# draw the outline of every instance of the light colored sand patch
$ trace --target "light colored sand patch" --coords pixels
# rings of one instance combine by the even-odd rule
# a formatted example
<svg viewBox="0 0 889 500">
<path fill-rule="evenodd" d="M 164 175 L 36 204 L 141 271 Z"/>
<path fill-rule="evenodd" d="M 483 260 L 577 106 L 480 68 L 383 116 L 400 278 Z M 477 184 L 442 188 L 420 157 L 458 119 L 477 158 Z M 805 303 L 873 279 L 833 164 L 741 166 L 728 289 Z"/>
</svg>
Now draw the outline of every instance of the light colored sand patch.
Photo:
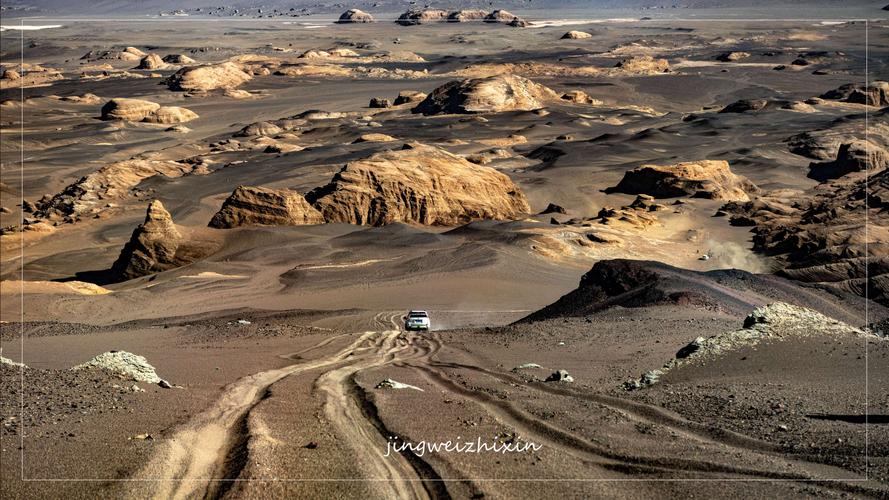
<svg viewBox="0 0 889 500">
<path fill-rule="evenodd" d="M 397 260 L 397 258 L 392 258 L 390 259 L 371 259 L 352 263 L 338 264 L 332 264 L 309 266 L 299 266 L 295 269 L 302 270 L 337 268 L 341 268 L 362 267 L 376 263 Z"/>
<path fill-rule="evenodd" d="M 245 275 L 227 275 L 214 272 L 204 271 L 206 272 L 201 272 L 195 275 L 188 275 L 182 276 L 179 278 L 188 279 L 245 279 L 249 277 Z"/>
<path fill-rule="evenodd" d="M 111 293 L 111 291 L 98 285 L 90 283 L 78 281 L 61 282 L 43 281 L 4 280 L 0 285 L 0 294 L 20 294 L 23 292 L 26 294 L 67 294 L 90 295 L 102 295 Z"/>
</svg>

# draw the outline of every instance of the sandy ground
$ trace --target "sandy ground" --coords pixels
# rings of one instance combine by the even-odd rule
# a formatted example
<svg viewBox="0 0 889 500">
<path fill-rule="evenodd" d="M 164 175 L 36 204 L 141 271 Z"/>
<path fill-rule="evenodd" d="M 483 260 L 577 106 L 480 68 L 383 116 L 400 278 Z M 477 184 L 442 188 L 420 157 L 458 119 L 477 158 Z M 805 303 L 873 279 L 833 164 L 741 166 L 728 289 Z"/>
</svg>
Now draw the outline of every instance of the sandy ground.
<svg viewBox="0 0 889 500">
<path fill-rule="evenodd" d="M 400 28 L 385 24 L 310 29 L 277 21 L 217 22 L 64 23 L 63 27 L 25 33 L 25 62 L 62 70 L 63 78 L 37 87 L 0 89 L 1 226 L 19 221 L 22 199 L 34 202 L 111 163 L 142 154 L 158 159 L 205 158 L 206 175 L 149 178 L 116 200 L 101 215 L 61 224 L 52 231 L 2 235 L 2 355 L 29 367 L 1 366 L 3 497 L 249 498 L 268 497 L 406 498 L 667 498 L 886 498 L 889 479 L 887 345 L 885 341 L 801 341 L 769 343 L 732 353 L 707 366 L 678 368 L 653 387 L 628 393 L 621 384 L 661 365 L 694 338 L 739 328 L 747 311 L 665 306 L 611 309 L 582 317 L 512 324 L 577 287 L 578 279 L 599 259 L 650 259 L 692 270 L 731 268 L 767 273 L 772 263 L 750 251 L 750 232 L 714 215 L 721 202 L 696 198 L 658 215 L 659 223 L 644 229 L 620 226 L 602 229 L 624 240 L 621 245 L 581 244 L 588 227 L 550 224 L 551 214 L 535 215 L 552 202 L 567 208 L 559 220 L 594 216 L 602 207 L 627 205 L 634 196 L 602 193 L 638 164 L 721 158 L 762 188 L 812 188 L 807 159 L 791 153 L 784 141 L 793 134 L 841 125 L 862 128 L 865 106 L 833 102 L 808 113 L 775 108 L 752 114 L 719 114 L 714 111 L 743 97 L 799 101 L 861 79 L 865 69 L 864 23 L 720 22 L 670 21 L 594 23 L 520 30 L 476 24 Z M 328 180 L 343 164 L 393 145 L 352 142 L 368 131 L 431 143 L 465 156 L 492 149 L 488 143 L 517 134 L 526 137 L 489 165 L 509 175 L 527 194 L 533 213 L 519 222 L 480 221 L 456 229 L 396 225 L 375 228 L 344 225 L 207 229 L 206 224 L 237 184 L 308 190 Z M 528 111 L 491 114 L 482 121 L 459 116 L 421 117 L 405 109 L 371 110 L 371 97 L 394 98 L 401 90 L 427 91 L 480 64 L 543 63 L 611 69 L 620 58 L 641 53 L 669 59 L 672 74 L 542 75 L 531 78 L 560 92 L 578 89 L 603 102 L 601 107 L 555 102 L 545 117 Z M 135 61 L 79 59 L 88 51 L 133 46 L 163 55 L 180 52 L 206 63 L 247 54 L 291 64 L 303 50 L 375 45 L 364 53 L 409 50 L 425 60 L 369 65 L 429 72 L 419 79 L 258 76 L 239 88 L 255 94 L 249 99 L 175 92 L 158 83 L 176 69 L 134 70 Z M 94 280 L 111 266 L 153 197 L 162 200 L 177 224 L 214 243 L 212 254 L 179 269 L 97 288 L 60 282 Z M 298 138 L 281 139 L 307 149 L 289 153 L 265 153 L 263 148 L 211 153 L 211 146 L 253 122 L 283 118 L 314 109 L 350 114 L 346 117 L 313 122 Z M 790 284 L 778 291 L 739 291 L 746 308 L 787 299 L 858 326 L 887 317 L 886 309 L 859 299 Z M 101 102 L 114 97 L 135 97 L 190 108 L 201 116 L 182 134 L 144 123 L 109 124 L 98 119 Z M 110 373 L 66 370 L 110 349 L 144 355 L 176 389 L 141 383 L 142 393 Z M 540 444 L 537 453 L 445 453 L 384 455 L 393 436 L 396 443 L 456 440 Z M 868 64 L 872 80 L 888 77 L 885 26 L 873 23 Z M 433 333 L 402 332 L 400 317 L 410 308 L 425 308 L 433 318 Z M 0 64 L 19 62 L 19 33 L 4 30 Z M 737 64 L 713 60 L 728 49 L 754 54 Z M 822 53 L 811 67 L 789 67 L 799 53 Z M 559 368 L 575 377 L 572 385 L 542 381 Z M 56 97 L 97 94 L 100 104 L 77 104 Z M 589 40 L 559 40 L 567 29 L 590 31 Z M 378 389 L 386 378 L 423 389 Z M 562 153 L 550 161 L 534 153 L 543 146 Z M 529 362 L 542 368 L 514 369 Z"/>
</svg>

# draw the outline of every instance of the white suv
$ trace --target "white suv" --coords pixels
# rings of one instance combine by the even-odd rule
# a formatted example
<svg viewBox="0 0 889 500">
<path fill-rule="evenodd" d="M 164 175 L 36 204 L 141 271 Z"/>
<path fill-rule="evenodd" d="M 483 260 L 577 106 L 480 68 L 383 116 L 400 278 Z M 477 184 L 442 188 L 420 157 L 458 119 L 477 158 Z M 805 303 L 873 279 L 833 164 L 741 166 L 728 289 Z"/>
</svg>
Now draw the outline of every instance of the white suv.
<svg viewBox="0 0 889 500">
<path fill-rule="evenodd" d="M 426 311 L 418 310 L 412 310 L 403 318 L 405 321 L 404 326 L 406 330 L 430 330 L 430 322 L 429 317 Z"/>
</svg>

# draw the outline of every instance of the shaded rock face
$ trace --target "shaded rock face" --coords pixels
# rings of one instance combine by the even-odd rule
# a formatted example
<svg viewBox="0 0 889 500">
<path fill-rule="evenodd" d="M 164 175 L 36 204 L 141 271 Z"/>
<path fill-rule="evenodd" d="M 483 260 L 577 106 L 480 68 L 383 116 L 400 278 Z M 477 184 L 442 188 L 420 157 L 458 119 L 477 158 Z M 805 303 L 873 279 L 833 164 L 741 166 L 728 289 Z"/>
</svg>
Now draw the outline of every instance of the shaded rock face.
<svg viewBox="0 0 889 500">
<path fill-rule="evenodd" d="M 166 65 L 162 59 L 157 54 L 151 53 L 142 58 L 139 64 L 136 69 L 143 69 L 150 70 L 162 68 Z"/>
<path fill-rule="evenodd" d="M 192 64 L 196 62 L 195 60 L 190 57 L 183 54 L 169 54 L 162 58 L 163 62 L 168 64 L 179 65 Z"/>
<path fill-rule="evenodd" d="M 861 173 L 848 175 L 821 185 L 809 193 L 773 191 L 747 203 L 729 203 L 722 209 L 731 214 L 732 225 L 752 226 L 754 250 L 774 257 L 783 267 L 779 274 L 798 280 L 869 297 L 885 305 L 889 304 L 889 169 L 867 176 Z"/>
<path fill-rule="evenodd" d="M 371 23 L 375 21 L 373 15 L 358 9 L 349 9 L 340 16 L 336 23 L 339 24 L 362 23 Z"/>
<path fill-rule="evenodd" d="M 889 105 L 889 83 L 882 81 L 875 81 L 867 86 L 855 83 L 846 84 L 825 93 L 820 96 L 821 98 L 835 100 L 881 107 Z"/>
<path fill-rule="evenodd" d="M 510 23 L 517 19 L 521 22 L 525 22 L 521 18 L 505 10 L 498 9 L 493 11 L 484 18 L 484 22 L 491 23 Z"/>
<path fill-rule="evenodd" d="M 498 112 L 518 110 L 533 110 L 543 107 L 546 102 L 558 99 L 557 94 L 550 89 L 523 77 L 512 75 L 500 75 L 491 77 L 452 81 L 435 89 L 422 102 L 412 109 L 412 113 L 421 113 L 425 115 L 444 114 L 461 114 Z"/>
<path fill-rule="evenodd" d="M 743 113 L 753 111 L 758 111 L 764 109 L 768 105 L 768 101 L 763 99 L 742 99 L 728 105 L 718 112 L 723 113 Z"/>
<path fill-rule="evenodd" d="M 260 187 L 238 186 L 214 216 L 208 225 L 215 228 L 229 228 L 252 225 L 282 225 L 286 226 L 320 224 L 324 222 L 321 213 L 311 206 L 302 195 L 294 191 L 283 189 L 269 189 Z"/>
<path fill-rule="evenodd" d="M 165 81 L 171 90 L 190 91 L 206 91 L 218 89 L 232 89 L 252 79 L 251 75 L 241 69 L 240 65 L 231 62 L 182 68 Z"/>
<path fill-rule="evenodd" d="M 112 272 L 119 277 L 126 280 L 174 268 L 183 264 L 175 255 L 183 239 L 176 227 L 170 215 L 159 200 L 154 200 L 149 204 L 145 221 L 134 230 L 130 240 L 124 247 L 119 257 L 112 266 Z"/>
<path fill-rule="evenodd" d="M 395 106 L 399 105 L 422 102 L 427 96 L 427 94 L 417 91 L 401 91 L 395 99 L 393 103 Z"/>
<path fill-rule="evenodd" d="M 448 15 L 448 11 L 437 9 L 423 9 L 421 10 L 410 10 L 401 14 L 395 22 L 401 25 L 412 25 L 443 21 L 447 19 Z"/>
<path fill-rule="evenodd" d="M 565 33 L 560 39 L 585 39 L 593 37 L 590 33 L 579 31 L 572 30 Z"/>
<path fill-rule="evenodd" d="M 119 98 L 115 98 L 107 102 L 101 109 L 101 119 L 106 120 L 114 120 L 141 121 L 160 108 L 159 104 L 141 99 Z"/>
<path fill-rule="evenodd" d="M 725 291 L 735 280 L 748 287 L 763 286 L 754 275 L 740 270 L 699 272 L 676 268 L 659 262 L 621 259 L 599 261 L 581 278 L 578 288 L 568 293 L 552 304 L 528 316 L 520 321 L 537 321 L 555 318 L 585 316 L 614 306 L 627 307 L 644 307 L 669 305 L 702 306 L 727 310 L 743 309 L 749 306 Z"/>
<path fill-rule="evenodd" d="M 728 162 L 724 161 L 703 160 L 696 162 L 686 162 L 668 166 L 644 165 L 627 172 L 617 186 L 606 189 L 607 193 L 645 194 L 658 198 L 668 198 L 688 196 L 692 197 L 732 201 L 749 201 L 749 194 L 758 192 L 758 188 L 746 178 L 735 174 L 730 170 Z"/>
<path fill-rule="evenodd" d="M 840 146 L 835 160 L 830 162 L 811 163 L 808 177 L 824 182 L 824 181 L 841 177 L 854 172 L 869 171 L 878 171 L 886 169 L 889 164 L 889 153 L 878 145 L 861 140 L 856 140 L 849 143 L 845 143 Z"/>
<path fill-rule="evenodd" d="M 350 163 L 334 176 L 328 185 L 315 189 L 306 196 L 310 203 L 321 212 L 326 221 L 378 226 L 396 222 L 404 222 L 428 225 L 458 225 L 477 219 L 503 220 L 515 218 L 531 211 L 524 195 L 509 177 L 491 168 L 475 165 L 462 158 L 437 148 L 419 144 L 411 144 L 401 150 L 377 153 L 368 158 Z"/>
</svg>

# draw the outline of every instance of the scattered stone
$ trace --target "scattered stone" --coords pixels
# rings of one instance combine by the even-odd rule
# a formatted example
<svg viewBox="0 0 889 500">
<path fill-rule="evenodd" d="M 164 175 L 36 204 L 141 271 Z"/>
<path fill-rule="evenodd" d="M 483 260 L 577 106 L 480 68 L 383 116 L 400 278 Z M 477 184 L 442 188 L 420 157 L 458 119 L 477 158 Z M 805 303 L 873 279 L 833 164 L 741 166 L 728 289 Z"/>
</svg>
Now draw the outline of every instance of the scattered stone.
<svg viewBox="0 0 889 500">
<path fill-rule="evenodd" d="M 557 382 L 570 383 L 574 381 L 574 378 L 568 374 L 567 370 L 559 370 L 554 372 L 545 379 L 546 382 Z"/>
<path fill-rule="evenodd" d="M 423 389 L 412 385 L 406 384 L 387 378 L 376 385 L 376 389 L 411 389 L 423 392 L 425 391 Z"/>
<path fill-rule="evenodd" d="M 741 348 L 755 346 L 764 340 L 778 341 L 789 338 L 820 337 L 828 339 L 832 337 L 869 337 L 873 335 L 807 308 L 779 302 L 755 309 L 745 320 L 742 329 L 719 334 L 707 338 L 699 337 L 678 351 L 674 358 L 668 362 L 660 369 L 648 372 L 637 381 L 631 381 L 624 384 L 624 388 L 628 390 L 639 389 L 653 385 L 668 371 L 687 364 L 700 364 Z"/>
<path fill-rule="evenodd" d="M 405 104 L 418 103 L 423 101 L 427 96 L 427 94 L 417 91 L 401 91 L 394 101 L 393 104 L 396 106 Z"/>
<path fill-rule="evenodd" d="M 396 140 L 395 138 L 385 134 L 379 133 L 370 133 L 366 134 L 363 134 L 356 139 L 353 143 L 376 142 L 391 142 Z"/>
<path fill-rule="evenodd" d="M 370 108 L 388 108 L 392 107 L 392 103 L 389 99 L 383 98 L 379 98 L 375 97 L 370 100 L 369 105 Z"/>
<path fill-rule="evenodd" d="M 173 385 L 169 382 L 163 379 L 162 379 L 157 383 L 159 387 L 167 389 L 173 388 Z"/>
<path fill-rule="evenodd" d="M 565 209 L 559 205 L 550 202 L 547 206 L 540 214 L 547 214 L 554 213 L 565 214 L 567 213 Z"/>
<path fill-rule="evenodd" d="M 538 364 L 534 363 L 524 363 L 513 368 L 513 370 L 539 369 L 542 369 L 542 366 Z"/>
</svg>

